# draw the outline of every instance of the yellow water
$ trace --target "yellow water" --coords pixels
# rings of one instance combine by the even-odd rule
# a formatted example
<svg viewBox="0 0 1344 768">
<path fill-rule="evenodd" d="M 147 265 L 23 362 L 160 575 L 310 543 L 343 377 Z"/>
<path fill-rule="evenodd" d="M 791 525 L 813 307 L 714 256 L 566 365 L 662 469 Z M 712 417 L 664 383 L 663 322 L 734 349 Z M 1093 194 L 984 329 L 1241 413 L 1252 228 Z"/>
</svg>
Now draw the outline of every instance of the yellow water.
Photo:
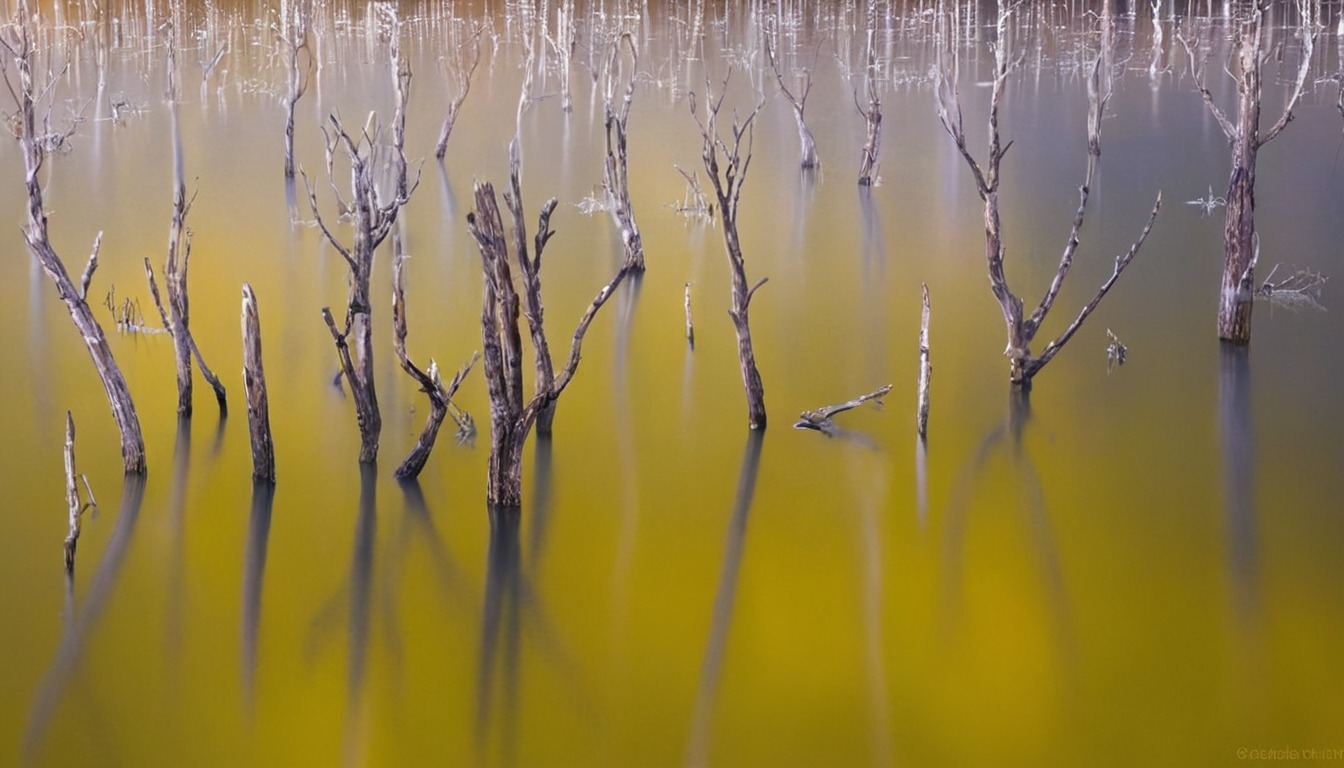
<svg viewBox="0 0 1344 768">
<path fill-rule="evenodd" d="M 1150 80 L 1151 20 L 1120 18 L 1115 93 L 1104 129 L 1102 167 L 1076 267 L 1036 347 L 1064 326 L 1137 233 L 1158 188 L 1167 202 L 1145 249 L 1080 333 L 1038 377 L 1026 415 L 1012 407 L 999 311 L 986 286 L 980 213 L 971 178 L 934 116 L 924 3 L 885 3 L 883 183 L 865 194 L 854 185 L 863 130 L 844 71 L 862 59 L 862 12 L 798 3 L 784 64 L 816 68 L 808 114 L 824 168 L 800 181 L 792 113 L 768 79 L 740 216 L 749 280 L 768 276 L 750 315 L 772 426 L 753 444 L 737 369 L 721 231 L 672 212 L 701 146 L 683 94 L 736 62 L 729 104 L 750 111 L 761 70 L 740 65 L 763 17 L 747 6 L 706 21 L 704 47 L 686 47 L 691 11 L 657 6 L 626 20 L 640 38 L 643 71 L 630 122 L 630 180 L 649 270 L 597 316 L 549 443 L 529 442 L 521 517 L 491 521 L 484 501 L 489 405 L 477 371 L 458 397 L 483 430 L 473 446 L 455 445 L 446 429 L 417 487 L 402 487 L 391 474 L 417 435 L 428 407 L 385 343 L 376 350 L 384 425 L 380 463 L 361 475 L 352 403 L 330 384 L 337 362 L 319 311 L 344 299 L 345 265 L 315 229 L 289 222 L 281 173 L 283 69 L 261 9 L 188 11 L 181 121 L 192 207 L 192 330 L 231 393 L 223 422 L 198 378 L 196 417 L 178 430 L 169 337 L 118 333 L 98 309 L 142 415 L 150 469 L 139 505 L 124 489 L 114 426 L 80 338 L 20 239 L 22 162 L 13 143 L 0 152 L 0 203 L 10 234 L 0 246 L 0 327 L 10 330 L 0 373 L 0 483 L 6 500 L 0 549 L 0 761 L 50 765 L 869 765 L 1184 765 L 1235 762 L 1241 749 L 1344 750 L 1344 559 L 1343 325 L 1327 285 L 1325 314 L 1257 308 L 1250 356 L 1240 368 L 1213 338 L 1222 220 L 1183 203 L 1224 186 L 1227 146 L 1165 38 L 1168 72 Z M 513 4 L 460 8 L 402 5 L 413 83 L 407 153 L 426 162 L 405 216 L 411 357 L 454 369 L 479 347 L 480 260 L 464 224 L 474 178 L 504 183 L 526 28 Z M 144 108 L 119 124 L 91 118 L 43 172 L 53 241 L 73 272 L 103 230 L 102 258 L 91 295 L 133 296 L 153 316 L 140 261 L 164 258 L 172 172 L 161 41 L 139 7 L 113 10 L 127 34 L 108 54 L 108 92 Z M 1075 48 L 1096 43 L 1089 18 L 1059 11 L 1065 28 L 1023 32 L 1024 66 L 1005 98 L 1004 222 L 1011 284 L 1033 303 L 1052 276 L 1082 178 L 1085 95 Z M 556 353 L 621 256 L 609 217 L 576 208 L 601 180 L 601 109 L 587 69 L 595 13 L 581 7 L 571 115 L 562 114 L 552 70 L 522 122 L 525 201 L 532 217 L 549 195 L 560 199 L 543 271 L 549 336 Z M 1311 87 L 1294 123 L 1261 155 L 1258 217 L 1266 264 L 1339 273 L 1340 125 L 1332 83 Z M 386 53 L 357 4 L 322 16 L 323 72 L 299 106 L 298 155 L 329 207 L 318 122 L 336 108 L 353 124 L 392 107 Z M 259 296 L 279 480 L 271 506 L 254 498 L 241 380 L 240 289 L 249 280 Z M 437 62 L 473 18 L 491 19 L 494 30 L 441 169 L 431 153 L 450 90 Z M 77 457 L 102 507 L 84 526 L 70 604 L 60 561 L 65 524 L 61 451 L 65 409 L 78 423 Z M 56 84 L 58 118 L 97 87 L 93 44 L 73 37 L 47 9 L 44 40 L 73 66 Z M 933 393 L 927 452 L 914 436 L 920 282 L 932 292 Z M 886 403 L 838 416 L 848 438 L 789 429 L 796 413 L 894 384 Z M 974 148 L 982 146 L 988 54 L 981 44 L 964 61 L 963 101 Z M 375 272 L 375 334 L 391 341 L 387 256 Z M 231 47 L 201 96 L 197 59 L 210 57 L 227 29 Z M 1336 39 L 1320 39 L 1313 77 L 1339 71 Z M 1129 345 L 1129 363 L 1107 374 L 1106 328 Z M 682 285 L 692 282 L 696 347 L 684 343 Z M 1267 120 L 1283 101 L 1277 84 L 1266 97 Z"/>
</svg>

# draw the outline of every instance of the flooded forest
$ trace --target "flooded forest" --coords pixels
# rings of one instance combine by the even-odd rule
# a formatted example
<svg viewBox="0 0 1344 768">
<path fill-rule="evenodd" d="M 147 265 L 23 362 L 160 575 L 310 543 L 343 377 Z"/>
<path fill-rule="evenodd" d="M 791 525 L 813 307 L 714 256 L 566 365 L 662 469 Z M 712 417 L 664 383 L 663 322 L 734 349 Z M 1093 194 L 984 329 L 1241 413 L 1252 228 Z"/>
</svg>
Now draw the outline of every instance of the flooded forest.
<svg viewBox="0 0 1344 768">
<path fill-rule="evenodd" d="M 749 0 L 278 0 L 6 0 L 0 16 L 0 326 L 7 334 L 0 365 L 0 763 L 28 765 L 1199 765 L 1262 759 L 1344 759 L 1344 312 L 1334 280 L 1344 271 L 1344 3 L 1333 0 Z"/>
</svg>

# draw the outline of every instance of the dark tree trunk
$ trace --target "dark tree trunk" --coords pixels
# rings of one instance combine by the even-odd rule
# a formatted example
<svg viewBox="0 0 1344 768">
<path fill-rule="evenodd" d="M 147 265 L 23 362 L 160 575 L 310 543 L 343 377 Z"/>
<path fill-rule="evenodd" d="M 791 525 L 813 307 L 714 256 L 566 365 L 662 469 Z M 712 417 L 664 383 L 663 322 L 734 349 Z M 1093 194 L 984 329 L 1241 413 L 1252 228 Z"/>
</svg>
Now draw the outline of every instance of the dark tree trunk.
<svg viewBox="0 0 1344 768">
<path fill-rule="evenodd" d="M 262 361 L 262 348 L 259 315 L 256 299 L 250 284 L 244 283 L 242 303 L 242 322 L 245 395 L 247 404 L 249 431 L 253 464 L 253 483 L 275 484 L 274 452 L 269 420 L 268 398 Z"/>
</svg>

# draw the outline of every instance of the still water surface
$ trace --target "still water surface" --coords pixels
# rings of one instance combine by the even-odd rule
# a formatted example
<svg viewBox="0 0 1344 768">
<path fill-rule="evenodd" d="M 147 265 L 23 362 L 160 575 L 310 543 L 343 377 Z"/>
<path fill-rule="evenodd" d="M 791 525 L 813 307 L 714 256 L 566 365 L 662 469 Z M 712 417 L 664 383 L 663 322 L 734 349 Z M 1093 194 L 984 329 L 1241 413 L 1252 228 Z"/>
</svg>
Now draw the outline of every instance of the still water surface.
<svg viewBox="0 0 1344 768">
<path fill-rule="evenodd" d="M 986 286 L 979 201 L 970 175 L 936 120 L 930 88 L 930 3 L 879 3 L 876 47 L 885 114 L 879 186 L 854 184 L 864 129 L 851 92 L 863 88 L 864 11 L 786 3 L 776 42 L 786 74 L 810 66 L 816 80 L 807 111 L 824 167 L 800 177 L 792 112 L 762 68 L 759 42 L 780 12 L 774 4 L 695 13 L 680 6 L 578 8 L 570 114 L 561 111 L 554 60 L 542 67 L 521 126 L 526 206 L 560 199 L 543 275 L 550 339 L 556 347 L 621 259 L 610 219 L 578 209 L 601 183 L 602 107 L 591 74 L 615 28 L 637 35 L 643 72 L 630 121 L 630 183 L 650 267 L 597 316 L 550 439 L 528 445 L 521 516 L 491 518 L 484 500 L 489 406 L 477 371 L 458 398 L 486 432 L 460 446 L 446 432 L 418 484 L 402 485 L 391 474 L 419 431 L 427 405 L 385 344 L 376 351 L 384 425 L 380 463 L 361 469 L 352 405 L 331 382 L 337 361 L 318 310 L 345 299 L 345 264 L 312 227 L 290 223 L 281 171 L 284 64 L 266 9 L 209 5 L 184 10 L 182 128 L 193 206 L 192 319 L 199 346 L 230 389 L 230 417 L 221 420 L 198 380 L 196 417 L 177 423 L 169 337 L 116 332 L 99 310 L 144 422 L 150 472 L 142 483 L 122 479 L 114 426 L 80 338 L 20 238 L 22 161 L 11 143 L 0 154 L 0 207 L 10 233 L 0 246 L 0 326 L 9 331 L 0 382 L 0 479 L 6 510 L 0 542 L 0 743 L 5 760 L 44 765 L 530 765 L 1203 764 L 1234 761 L 1239 748 L 1344 748 L 1344 473 L 1344 320 L 1327 285 L 1324 314 L 1259 307 L 1248 354 L 1220 350 L 1214 332 L 1222 218 L 1183 203 L 1226 186 L 1227 144 L 1193 88 L 1168 15 L 1158 49 L 1149 11 L 1114 18 L 1113 85 L 1101 169 L 1076 267 L 1042 336 L 1059 332 L 1137 233 L 1159 188 L 1167 201 L 1146 248 L 1083 330 L 1040 376 L 1026 403 L 1009 389 L 1000 313 Z M 511 4 L 448 8 L 402 3 L 403 47 L 414 69 L 407 154 L 427 158 L 402 224 L 409 249 L 410 356 L 454 369 L 480 347 L 481 262 L 463 222 L 475 179 L 504 183 L 530 17 Z M 134 298 L 153 317 L 140 262 L 162 260 L 170 210 L 171 152 L 160 23 L 141 6 L 116 9 L 104 89 L 72 143 L 44 169 L 53 241 L 73 272 L 103 230 L 102 262 L 91 294 Z M 1004 221 L 1011 284 L 1032 303 L 1052 276 L 1082 180 L 1086 96 L 1079 63 L 1098 50 L 1097 16 L 1046 4 L 1015 33 L 1024 60 L 1005 97 Z M 749 278 L 768 276 L 751 314 L 772 427 L 749 434 L 737 369 L 721 230 L 672 211 L 700 154 L 685 95 L 733 64 L 729 104 L 750 111 L 756 85 L 766 93 L 740 216 Z M 1339 274 L 1344 176 L 1335 84 L 1311 84 L 1294 123 L 1262 153 L 1258 194 L 1263 263 Z M 322 9 L 314 40 L 321 68 L 298 109 L 297 152 L 328 207 L 319 124 L 334 109 L 354 123 L 392 108 L 386 45 L 365 4 Z M 279 478 L 273 495 L 253 489 L 240 374 L 239 298 L 245 280 L 259 296 Z M 65 520 L 61 450 L 65 409 L 78 423 L 77 456 L 102 506 L 85 525 L 72 593 L 59 566 Z M 77 10 L 46 11 L 43 56 L 70 57 L 54 114 L 97 93 L 96 35 L 80 43 Z M 451 88 L 442 64 L 476 19 L 487 21 L 481 65 L 441 166 L 432 151 Z M 974 147 L 983 145 L 991 18 L 964 42 L 962 95 Z M 933 407 L 927 451 L 914 438 L 920 282 L 932 291 Z M 888 402 L 838 417 L 851 433 L 834 439 L 788 428 L 796 413 L 893 383 Z M 376 334 L 391 341 L 388 262 L 380 256 L 374 287 Z M 1281 28 L 1289 53 L 1267 79 L 1266 120 L 1276 119 L 1296 44 Z M 1331 5 L 1311 78 L 1341 70 Z M 1106 328 L 1129 345 L 1128 364 L 1107 373 Z M 692 283 L 696 345 L 684 343 L 683 284 Z M 196 63 L 230 47 L 202 89 Z M 133 107 L 120 123 L 106 119 L 115 98 Z M 1231 85 L 1218 76 L 1213 91 L 1230 107 Z M 1204 39 L 1224 39 L 1216 18 Z"/>
</svg>

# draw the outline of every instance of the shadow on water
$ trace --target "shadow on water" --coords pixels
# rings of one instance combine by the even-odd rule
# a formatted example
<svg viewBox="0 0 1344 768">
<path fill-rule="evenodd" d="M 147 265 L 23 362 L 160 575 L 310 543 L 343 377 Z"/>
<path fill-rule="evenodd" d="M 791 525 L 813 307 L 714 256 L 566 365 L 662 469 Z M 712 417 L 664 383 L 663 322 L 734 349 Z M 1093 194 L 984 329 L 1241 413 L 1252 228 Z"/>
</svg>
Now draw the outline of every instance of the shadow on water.
<svg viewBox="0 0 1344 768">
<path fill-rule="evenodd" d="M 727 532 L 723 564 L 714 604 L 712 621 L 705 652 L 688 741 L 686 763 L 691 766 L 707 765 L 711 725 L 722 673 L 722 665 L 734 608 L 738 576 L 743 555 L 749 511 L 753 500 L 760 462 L 764 434 L 763 430 L 751 430 L 748 435 L 738 479 L 735 501 Z"/>
<path fill-rule="evenodd" d="M 553 492 L 553 435 L 547 434 L 535 433 L 533 437 L 534 455 L 534 474 L 532 496 L 532 516 L 528 565 L 530 570 L 535 570 L 539 559 L 544 549 L 551 516 Z"/>
<path fill-rule="evenodd" d="M 873 200 L 871 186 L 859 185 L 858 189 L 862 226 L 862 248 L 864 277 L 869 278 L 879 277 L 884 274 L 886 254 L 884 234 L 881 220 Z"/>
<path fill-rule="evenodd" d="M 245 706 L 250 715 L 253 707 L 257 661 L 258 634 L 261 614 L 262 587 L 267 555 L 275 492 L 275 485 L 268 482 L 253 482 L 249 521 L 246 545 L 243 581 L 242 634 L 241 652 L 242 662 L 242 688 Z"/>
<path fill-rule="evenodd" d="M 1072 665 L 1075 657 L 1075 646 L 1063 576 L 1046 506 L 1043 487 L 1034 462 L 1024 448 L 1023 437 L 1031 418 L 1030 389 L 1013 385 L 1009 391 L 1008 411 L 1005 421 L 991 430 L 958 476 L 953 497 L 948 507 L 943 565 L 944 575 L 943 632 L 950 632 L 953 621 L 962 611 L 963 546 L 970 515 L 970 497 L 978 479 L 985 474 L 989 462 L 1000 445 L 1006 443 L 1006 454 L 1015 472 L 1015 482 L 1039 567 L 1056 639 L 1067 663 Z"/>
<path fill-rule="evenodd" d="M 437 165 L 442 195 L 442 221 L 450 223 L 455 221 L 457 214 L 458 207 L 454 191 L 446 169 L 445 161 L 437 161 Z"/>
<path fill-rule="evenodd" d="M 365 740 L 365 720 L 362 715 L 364 686 L 366 678 L 369 650 L 368 646 L 376 522 L 376 494 L 377 472 L 376 463 L 361 463 L 359 504 L 350 574 L 349 597 L 347 690 L 348 694 L 345 733 L 345 756 L 347 765 L 363 763 L 361 757 Z"/>
<path fill-rule="evenodd" d="M 179 415 L 177 419 L 168 511 L 169 515 L 172 545 L 168 573 L 168 592 L 164 632 L 165 652 L 171 668 L 178 669 L 181 659 L 183 616 L 186 601 L 185 554 L 185 524 L 186 499 L 191 463 L 191 417 Z M 172 679 L 178 679 L 179 675 L 172 675 Z"/>
<path fill-rule="evenodd" d="M 93 577 L 81 611 L 76 611 L 73 594 L 73 583 L 67 580 L 66 598 L 68 614 L 55 658 L 38 687 L 25 731 L 22 753 L 24 763 L 31 763 L 42 741 L 48 725 L 72 676 L 78 669 L 84 647 L 84 642 L 97 625 L 115 588 L 143 504 L 145 481 L 144 475 L 125 475 L 117 522 Z"/>
<path fill-rule="evenodd" d="M 1219 354 L 1219 389 L 1218 410 L 1223 489 L 1227 536 L 1227 551 L 1229 582 L 1236 618 L 1244 630 L 1254 627 L 1258 618 L 1256 528 L 1254 512 L 1255 494 L 1254 459 L 1249 350 L 1246 346 L 1221 343 Z"/>
<path fill-rule="evenodd" d="M 405 504 L 405 518 L 410 524 L 406 529 L 401 548 L 391 559 L 396 562 L 402 561 L 409 531 L 419 531 L 428 548 L 431 562 L 439 585 L 448 599 L 464 602 L 468 593 L 466 578 L 442 539 L 424 497 L 423 491 L 417 479 L 403 479 L 398 481 L 403 493 Z"/>
<path fill-rule="evenodd" d="M 522 585 L 520 533 L 521 509 L 492 507 L 488 508 L 490 533 L 477 681 L 477 750 L 484 763 L 491 730 L 490 722 L 495 712 L 494 700 L 496 665 L 500 666 L 502 700 L 499 704 L 501 763 L 508 766 L 515 763 L 513 748 L 517 729 L 518 672 L 521 638 L 521 601 Z"/>
<path fill-rule="evenodd" d="M 629 368 L 631 337 L 644 275 L 640 273 L 633 273 L 625 280 L 618 297 L 613 359 L 613 390 L 612 411 L 615 422 L 620 490 L 620 517 L 615 565 L 612 572 L 614 596 L 614 604 L 619 615 L 616 620 L 618 628 L 624 626 L 624 610 L 628 602 L 629 571 L 632 566 L 638 534 L 640 500 L 634 418 L 630 395 Z"/>
</svg>

